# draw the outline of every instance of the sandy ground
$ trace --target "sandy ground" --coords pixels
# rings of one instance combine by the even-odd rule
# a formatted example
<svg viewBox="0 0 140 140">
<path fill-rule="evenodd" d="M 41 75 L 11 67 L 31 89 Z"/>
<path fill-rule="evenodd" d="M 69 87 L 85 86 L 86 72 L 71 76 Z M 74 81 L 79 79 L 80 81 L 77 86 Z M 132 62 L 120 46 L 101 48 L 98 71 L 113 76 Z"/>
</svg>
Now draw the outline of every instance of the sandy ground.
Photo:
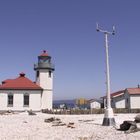
<svg viewBox="0 0 140 140">
<path fill-rule="evenodd" d="M 125 134 L 124 132 L 116 130 L 114 127 L 102 126 L 103 114 L 99 115 L 52 115 L 40 113 L 38 113 L 34 116 L 30 116 L 26 113 L 18 113 L 20 114 L 4 115 L 0 115 L 0 140 L 140 140 L 140 132 L 133 133 L 129 134 Z M 117 127 L 125 120 L 134 120 L 134 117 L 138 114 L 115 114 L 115 118 Z M 62 122 L 66 124 L 67 125 L 61 126 L 53 126 L 52 127 L 53 123 L 47 123 L 43 120 L 51 117 L 60 118 Z M 73 122 L 75 128 L 69 128 L 66 126 L 70 123 L 68 122 Z"/>
</svg>

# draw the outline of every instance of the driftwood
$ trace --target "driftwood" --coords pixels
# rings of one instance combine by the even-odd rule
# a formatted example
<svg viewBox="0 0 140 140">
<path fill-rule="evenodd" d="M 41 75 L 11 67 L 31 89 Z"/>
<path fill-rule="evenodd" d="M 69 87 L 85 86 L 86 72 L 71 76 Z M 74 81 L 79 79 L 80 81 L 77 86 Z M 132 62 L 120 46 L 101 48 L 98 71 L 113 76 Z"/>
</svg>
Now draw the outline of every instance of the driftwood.
<svg viewBox="0 0 140 140">
<path fill-rule="evenodd" d="M 69 122 L 68 125 L 67 124 L 62 122 L 59 118 L 51 117 L 52 118 L 44 119 L 44 122 L 49 123 L 51 123 L 53 127 L 54 126 L 66 126 L 69 128 L 75 128 L 74 123 L 73 122 Z"/>
<path fill-rule="evenodd" d="M 84 122 L 90 122 L 95 120 L 79 120 L 77 121 Z"/>
<path fill-rule="evenodd" d="M 46 119 L 43 121 L 49 123 L 55 121 L 55 118 L 53 117 L 47 119 Z"/>
<path fill-rule="evenodd" d="M 66 126 L 66 124 L 64 123 L 58 123 L 56 124 L 51 125 L 53 126 Z"/>
<path fill-rule="evenodd" d="M 72 122 L 68 122 L 70 123 L 66 126 L 69 128 L 75 128 L 74 123 Z"/>
</svg>

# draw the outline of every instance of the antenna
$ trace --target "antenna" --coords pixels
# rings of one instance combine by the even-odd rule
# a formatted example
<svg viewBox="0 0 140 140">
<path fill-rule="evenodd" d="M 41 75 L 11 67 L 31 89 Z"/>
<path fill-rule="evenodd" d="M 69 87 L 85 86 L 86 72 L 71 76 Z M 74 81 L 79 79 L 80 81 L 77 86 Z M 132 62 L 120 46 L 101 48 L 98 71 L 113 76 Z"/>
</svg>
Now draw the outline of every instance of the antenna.
<svg viewBox="0 0 140 140">
<path fill-rule="evenodd" d="M 113 26 L 112 29 L 113 27 L 112 35 L 115 35 L 115 26 L 113 24 Z"/>
<path fill-rule="evenodd" d="M 106 34 L 109 35 L 110 34 L 115 35 L 115 26 L 113 24 L 112 31 L 112 32 L 105 30 L 101 30 L 103 29 L 99 28 L 99 25 L 100 24 L 96 23 L 96 30 L 97 32 L 101 32 Z"/>
<path fill-rule="evenodd" d="M 99 31 L 99 26 L 97 22 L 96 25 L 96 31 L 99 32 L 100 30 Z"/>
</svg>

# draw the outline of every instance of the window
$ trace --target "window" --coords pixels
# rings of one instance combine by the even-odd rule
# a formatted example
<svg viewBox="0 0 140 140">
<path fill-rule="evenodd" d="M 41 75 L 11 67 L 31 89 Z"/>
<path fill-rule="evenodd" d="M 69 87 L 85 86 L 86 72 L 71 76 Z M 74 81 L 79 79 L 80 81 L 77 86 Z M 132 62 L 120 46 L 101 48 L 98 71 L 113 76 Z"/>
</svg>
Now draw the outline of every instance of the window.
<svg viewBox="0 0 140 140">
<path fill-rule="evenodd" d="M 49 71 L 49 77 L 51 77 L 51 71 Z"/>
<path fill-rule="evenodd" d="M 127 101 L 127 105 L 129 101 L 127 97 L 126 103 Z"/>
<path fill-rule="evenodd" d="M 29 106 L 29 94 L 24 94 L 24 106 Z"/>
<path fill-rule="evenodd" d="M 39 77 L 39 71 L 37 71 L 36 76 L 37 77 Z"/>
<path fill-rule="evenodd" d="M 8 106 L 13 106 L 13 94 L 8 94 Z"/>
</svg>

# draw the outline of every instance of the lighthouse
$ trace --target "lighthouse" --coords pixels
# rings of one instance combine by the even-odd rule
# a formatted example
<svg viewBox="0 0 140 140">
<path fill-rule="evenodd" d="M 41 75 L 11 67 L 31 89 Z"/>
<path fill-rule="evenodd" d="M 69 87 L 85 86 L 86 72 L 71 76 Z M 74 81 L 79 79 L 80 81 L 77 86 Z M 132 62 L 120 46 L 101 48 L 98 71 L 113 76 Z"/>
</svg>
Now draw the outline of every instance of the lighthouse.
<svg viewBox="0 0 140 140">
<path fill-rule="evenodd" d="M 40 87 L 44 89 L 43 90 L 41 96 L 41 109 L 52 109 L 53 99 L 53 76 L 54 66 L 51 62 L 51 56 L 44 50 L 42 54 L 38 56 L 38 63 L 34 65 L 34 69 L 36 73 L 36 84 L 40 86 Z"/>
</svg>

